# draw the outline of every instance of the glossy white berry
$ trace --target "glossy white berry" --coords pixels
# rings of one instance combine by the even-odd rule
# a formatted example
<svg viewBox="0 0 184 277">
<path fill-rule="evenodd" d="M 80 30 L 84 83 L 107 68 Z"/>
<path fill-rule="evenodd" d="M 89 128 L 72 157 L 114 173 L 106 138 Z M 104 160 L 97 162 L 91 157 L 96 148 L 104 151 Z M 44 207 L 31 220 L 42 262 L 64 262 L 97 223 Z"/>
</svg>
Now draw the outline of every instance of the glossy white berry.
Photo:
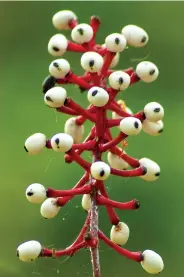
<svg viewBox="0 0 184 277">
<path fill-rule="evenodd" d="M 157 122 L 150 122 L 150 121 L 146 119 L 146 120 L 143 121 L 143 131 L 148 134 L 153 136 L 157 136 L 161 134 L 162 133 L 164 128 L 164 124 L 162 120 L 160 120 Z"/>
<path fill-rule="evenodd" d="M 73 139 L 72 136 L 64 133 L 59 133 L 55 135 L 51 138 L 51 145 L 54 151 L 59 152 L 65 152 L 69 151 L 72 147 L 73 143 Z"/>
<path fill-rule="evenodd" d="M 64 59 L 58 59 L 56 60 L 55 60 L 51 63 L 49 67 L 49 71 L 52 76 L 56 78 L 63 78 L 69 73 L 70 69 L 70 65 L 68 61 Z"/>
<path fill-rule="evenodd" d="M 161 272 L 164 268 L 164 264 L 162 259 L 160 255 L 155 252 L 151 250 L 146 250 L 142 253 L 143 257 L 143 262 L 142 260 L 141 264 L 145 271 L 146 271 L 151 274 L 157 274 Z"/>
<path fill-rule="evenodd" d="M 110 152 L 108 152 L 107 157 L 107 158 L 109 165 L 113 168 L 122 170 L 123 169 L 127 169 L 129 167 L 128 163 L 123 160 L 123 158 L 121 158 L 115 154 L 114 154 Z"/>
<path fill-rule="evenodd" d="M 116 71 L 112 73 L 111 73 L 109 77 L 109 83 L 112 88 L 116 90 L 120 90 L 121 91 L 126 89 L 130 84 L 130 77 L 127 73 L 120 71 Z"/>
<path fill-rule="evenodd" d="M 156 122 L 163 119 L 164 115 L 164 110 L 163 108 L 159 103 L 155 102 L 151 102 L 147 104 L 144 108 L 144 112 L 146 119 L 152 122 Z"/>
<path fill-rule="evenodd" d="M 143 180 L 148 181 L 154 181 L 158 179 L 160 175 L 160 169 L 159 165 L 155 162 L 147 158 L 143 158 L 139 160 L 140 165 L 145 167 L 146 169 L 146 174 L 141 176 L 140 176 Z"/>
<path fill-rule="evenodd" d="M 102 107 L 106 105 L 109 100 L 109 95 L 106 90 L 102 89 L 104 88 L 96 87 L 92 87 L 88 92 L 87 97 L 89 102 L 95 106 L 98 107 Z"/>
<path fill-rule="evenodd" d="M 144 62 L 140 62 L 137 66 L 136 69 L 136 73 L 139 78 L 143 81 L 147 83 L 152 82 L 157 79 L 158 75 L 159 75 L 159 71 L 156 65 L 151 62 L 147 61 L 142 61 Z"/>
<path fill-rule="evenodd" d="M 58 213 L 60 209 L 60 207 L 58 206 L 55 198 L 49 198 L 45 200 L 42 204 L 40 210 L 41 214 L 44 218 L 49 219 L 54 218 Z"/>
<path fill-rule="evenodd" d="M 45 148 L 46 144 L 46 136 L 44 134 L 40 133 L 36 133 L 32 135 L 26 139 L 24 148 L 25 148 L 26 151 L 31 155 L 35 155 L 40 153 Z"/>
<path fill-rule="evenodd" d="M 67 96 L 67 93 L 65 89 L 61 87 L 54 87 L 50 89 L 49 89 L 44 96 L 44 100 L 46 104 L 47 105 L 52 108 L 58 108 L 62 106 L 63 106 Z"/>
<path fill-rule="evenodd" d="M 91 209 L 91 198 L 90 194 L 84 194 L 82 198 L 82 206 L 85 211 L 87 211 Z"/>
<path fill-rule="evenodd" d="M 46 190 L 44 186 L 38 183 L 34 183 L 30 185 L 29 185 L 27 189 L 26 190 L 26 197 L 28 200 L 30 202 L 34 204 L 41 204 L 46 198 Z"/>
<path fill-rule="evenodd" d="M 76 118 L 72 117 L 74 118 L 69 118 L 66 122 L 64 128 L 64 132 L 69 135 L 73 137 L 74 143 L 80 143 L 82 141 L 84 133 L 84 125 L 77 125 L 76 122 Z"/>
<path fill-rule="evenodd" d="M 93 30 L 91 26 L 87 24 L 83 23 L 81 24 L 80 24 L 74 27 L 71 33 L 72 40 L 77 43 L 80 44 L 86 43 L 90 41 L 92 39 L 93 35 Z"/>
<path fill-rule="evenodd" d="M 99 161 L 92 163 L 90 170 L 91 172 L 92 177 L 97 180 L 105 180 L 109 177 L 110 173 L 110 169 L 109 165 L 103 162 Z"/>
<path fill-rule="evenodd" d="M 41 253 L 42 249 L 42 248 L 41 244 L 37 241 L 32 240 L 23 243 L 18 246 L 17 251 L 17 255 L 20 260 L 26 262 L 31 262 L 38 258 Z"/>
<path fill-rule="evenodd" d="M 126 38 L 121 34 L 117 33 L 113 33 L 106 37 L 105 42 L 106 47 L 109 51 L 114 52 L 122 52 L 126 47 Z"/>
<path fill-rule="evenodd" d="M 72 11 L 68 10 L 63 10 L 58 12 L 53 16 L 52 21 L 52 22 L 55 28 L 59 30 L 66 30 L 70 28 L 69 25 L 68 25 L 71 20 L 76 20 L 77 18 L 77 17 Z"/>
<path fill-rule="evenodd" d="M 124 27 L 123 28 L 121 32 L 126 38 L 127 40 L 127 44 L 134 47 L 141 47 L 145 46 L 148 42 L 149 38 L 148 35 L 145 30 L 138 26 L 134 25 L 128 25 Z"/>
<path fill-rule="evenodd" d="M 123 118 L 120 123 L 120 128 L 123 133 L 127 135 L 138 135 L 140 132 L 142 128 L 142 124 L 140 120 L 136 118 L 132 117 L 125 117 L 127 118 Z"/>
<path fill-rule="evenodd" d="M 102 67 L 104 62 L 103 57 L 99 54 L 95 52 L 87 52 L 83 54 L 81 58 L 81 65 L 82 67 L 85 71 L 93 73 L 98 72 L 100 71 Z"/>
<path fill-rule="evenodd" d="M 114 242 L 114 243 L 122 246 L 126 244 L 128 240 L 129 236 L 129 227 L 124 222 L 120 222 L 116 225 L 113 225 L 111 229 L 110 236 L 111 241 Z"/>
<path fill-rule="evenodd" d="M 53 56 L 61 56 L 66 52 L 68 44 L 68 41 L 64 35 L 60 34 L 55 34 L 57 35 L 52 36 L 48 44 L 48 52 Z"/>
</svg>

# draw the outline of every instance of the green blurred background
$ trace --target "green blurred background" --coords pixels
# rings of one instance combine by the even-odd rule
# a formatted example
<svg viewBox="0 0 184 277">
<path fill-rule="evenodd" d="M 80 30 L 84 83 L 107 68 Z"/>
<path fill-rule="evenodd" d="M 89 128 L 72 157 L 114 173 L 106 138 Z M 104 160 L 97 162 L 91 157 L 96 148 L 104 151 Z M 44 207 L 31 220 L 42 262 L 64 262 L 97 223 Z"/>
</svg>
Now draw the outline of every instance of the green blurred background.
<svg viewBox="0 0 184 277">
<path fill-rule="evenodd" d="M 183 277 L 183 249 L 184 245 L 183 198 L 184 191 L 183 156 L 183 104 L 184 100 L 183 87 L 184 37 L 183 33 L 184 19 L 183 15 L 184 3 L 179 2 L 0 2 L 0 64 L 1 78 L 0 82 L 1 92 L 1 182 L 0 273 L 0 277 L 17 276 L 26 277 L 43 276 L 76 276 L 86 277 L 91 276 L 90 254 L 83 250 L 71 259 L 49 260 L 39 260 L 32 264 L 24 264 L 16 258 L 16 246 L 23 241 L 32 239 L 39 240 L 44 246 L 65 247 L 73 241 L 80 229 L 86 216 L 80 205 L 82 199 L 78 197 L 61 210 L 59 215 L 54 220 L 45 220 L 41 217 L 38 206 L 30 205 L 25 198 L 25 188 L 34 181 L 56 188 L 71 188 L 82 175 L 83 171 L 75 164 L 69 165 L 65 164 L 62 155 L 45 150 L 40 156 L 29 157 L 23 149 L 25 139 L 34 132 L 43 132 L 49 137 L 53 134 L 63 131 L 63 125 L 68 117 L 61 114 L 56 113 L 44 105 L 41 90 L 41 85 L 44 77 L 48 75 L 48 65 L 53 59 L 47 52 L 47 43 L 50 37 L 57 32 L 52 25 L 51 20 L 54 13 L 63 9 L 71 9 L 77 14 L 81 22 L 88 22 L 90 16 L 94 14 L 101 16 L 102 25 L 98 35 L 98 42 L 103 43 L 106 36 L 110 33 L 120 31 L 123 26 L 131 23 L 139 25 L 146 29 L 150 36 L 150 43 L 143 49 L 130 49 L 122 54 L 119 68 L 134 66 L 145 57 L 157 64 L 160 70 L 160 75 L 157 81 L 151 84 L 140 83 L 130 88 L 121 96 L 135 112 L 142 109 L 147 102 L 158 101 L 165 107 L 165 131 L 160 137 L 152 137 L 142 133 L 138 137 L 129 139 L 128 153 L 135 157 L 148 157 L 158 162 L 161 167 L 162 173 L 159 180 L 154 183 L 148 183 L 138 178 L 134 179 L 110 178 L 106 183 L 111 197 L 120 201 L 126 201 L 136 198 L 140 200 L 141 206 L 139 211 L 119 212 L 120 218 L 130 226 L 131 234 L 127 248 L 133 250 L 139 250 L 152 249 L 161 254 L 165 262 L 165 269 L 161 276 L 166 277 Z M 147 275 L 139 265 L 120 256 L 107 247 L 101 244 L 100 251 L 102 277 L 118 277 L 127 276 L 143 277 Z M 85 93 L 81 95 L 77 88 L 70 86 L 67 93 L 83 105 L 87 104 Z M 70 62 L 75 73 L 82 73 L 79 63 L 80 54 L 67 54 L 66 57 Z M 105 210 L 100 209 L 100 226 L 108 236 L 111 228 Z M 86 132 L 90 129 L 91 125 L 86 125 Z M 70 33 L 66 32 L 66 36 L 70 37 Z"/>
</svg>

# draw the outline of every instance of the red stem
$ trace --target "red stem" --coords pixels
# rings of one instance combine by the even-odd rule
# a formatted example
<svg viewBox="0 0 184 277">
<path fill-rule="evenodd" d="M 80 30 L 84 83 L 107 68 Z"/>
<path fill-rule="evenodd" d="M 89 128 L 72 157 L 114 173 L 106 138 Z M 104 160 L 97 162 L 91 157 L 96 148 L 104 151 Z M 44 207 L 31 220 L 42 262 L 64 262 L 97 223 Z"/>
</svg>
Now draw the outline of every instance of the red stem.
<svg viewBox="0 0 184 277">
<path fill-rule="evenodd" d="M 79 115 L 76 111 L 72 109 L 65 106 L 61 106 L 61 107 L 56 109 L 58 112 L 63 113 L 70 115 Z"/>
<path fill-rule="evenodd" d="M 141 252 L 132 252 L 125 249 L 115 244 L 108 238 L 104 235 L 102 231 L 99 231 L 98 234 L 100 239 L 104 241 L 106 244 L 112 248 L 121 255 L 125 256 L 125 257 L 135 261 L 140 262 L 143 260 L 143 256 Z"/>
<path fill-rule="evenodd" d="M 75 151 L 71 149 L 72 150 L 70 150 L 67 152 L 66 153 L 72 157 L 73 161 L 74 161 L 78 164 L 83 168 L 88 171 L 89 171 L 91 165 L 90 163 L 86 161 L 78 155 Z"/>
<path fill-rule="evenodd" d="M 92 189 L 91 185 L 86 185 L 80 188 L 78 188 L 67 190 L 55 190 L 51 188 L 48 188 L 47 191 L 47 197 L 51 197 L 58 198 L 57 201 L 57 203 L 60 207 L 60 203 L 59 205 L 61 199 L 59 198 L 67 196 L 73 196 L 83 194 L 88 194 L 90 193 Z"/>
<path fill-rule="evenodd" d="M 144 167 L 140 167 L 135 169 L 129 170 L 122 170 L 111 168 L 111 174 L 124 177 L 135 177 L 145 175 L 145 169 Z"/>
<path fill-rule="evenodd" d="M 98 195 L 97 197 L 97 201 L 98 205 L 109 206 L 122 210 L 134 210 L 138 208 L 139 208 L 140 205 L 139 202 L 140 201 L 134 200 L 127 202 L 123 202 L 125 203 L 114 201 L 105 197 Z"/>
<path fill-rule="evenodd" d="M 121 150 L 117 147 L 115 147 L 111 149 L 110 152 L 118 156 L 128 163 L 131 167 L 136 168 L 140 166 L 139 160 L 132 157 L 128 155 Z"/>
<path fill-rule="evenodd" d="M 106 76 L 107 72 L 112 61 L 116 54 L 116 53 L 111 52 L 107 50 L 106 51 L 105 58 L 103 66 L 100 73 L 101 73 L 101 76 L 104 77 Z"/>
<path fill-rule="evenodd" d="M 103 152 L 104 152 L 110 149 L 118 144 L 127 137 L 127 135 L 121 132 L 120 132 L 118 136 L 105 144 L 101 145 L 100 146 L 100 151 Z"/>
<path fill-rule="evenodd" d="M 67 50 L 69 51 L 76 52 L 80 52 L 84 53 L 85 51 L 85 50 L 82 45 L 77 44 L 70 41 L 68 41 L 68 45 Z"/>
<path fill-rule="evenodd" d="M 85 150 L 92 150 L 94 147 L 96 143 L 96 140 L 92 140 L 78 144 L 73 144 L 72 149 L 74 150 L 79 149 L 84 151 Z"/>
</svg>

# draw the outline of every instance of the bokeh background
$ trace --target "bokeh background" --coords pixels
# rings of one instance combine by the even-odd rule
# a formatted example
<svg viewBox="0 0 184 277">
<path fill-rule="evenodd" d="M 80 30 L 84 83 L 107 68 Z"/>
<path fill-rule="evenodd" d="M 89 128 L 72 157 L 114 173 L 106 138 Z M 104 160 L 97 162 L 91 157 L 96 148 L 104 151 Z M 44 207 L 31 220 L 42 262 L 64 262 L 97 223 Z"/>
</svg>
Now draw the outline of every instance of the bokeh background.
<svg viewBox="0 0 184 277">
<path fill-rule="evenodd" d="M 63 9 L 71 9 L 77 14 L 81 22 L 88 22 L 91 15 L 95 14 L 101 16 L 102 24 L 98 36 L 98 42 L 103 43 L 106 36 L 110 33 L 120 31 L 123 26 L 131 23 L 139 25 L 146 29 L 150 36 L 150 43 L 143 49 L 135 49 L 131 48 L 122 54 L 119 68 L 134 66 L 144 58 L 157 64 L 160 70 L 160 76 L 157 81 L 151 84 L 140 83 L 130 88 L 120 95 L 135 112 L 142 109 L 147 102 L 158 101 L 165 107 L 165 131 L 160 137 L 152 137 L 142 133 L 137 137 L 130 138 L 127 152 L 135 157 L 148 157 L 158 162 L 161 167 L 161 175 L 159 181 L 152 183 L 148 183 L 138 178 L 134 179 L 110 178 L 106 183 L 111 197 L 120 201 L 127 201 L 137 197 L 141 203 L 141 208 L 137 211 L 119 212 L 120 218 L 129 225 L 131 233 L 127 248 L 133 250 L 139 250 L 152 249 L 161 254 L 165 262 L 165 269 L 161 276 L 166 277 L 183 277 L 184 222 L 183 217 L 184 182 L 183 165 L 183 108 L 184 98 L 183 87 L 184 37 L 182 29 L 184 25 L 184 19 L 183 15 L 184 3 L 180 2 L 0 2 L 0 58 L 1 118 L 1 186 L 0 200 L 1 205 L 0 238 L 0 277 L 60 276 L 85 277 L 91 276 L 90 254 L 86 250 L 69 259 L 63 258 L 59 260 L 41 259 L 32 264 L 24 264 L 16 258 L 16 246 L 23 241 L 33 239 L 38 240 L 44 245 L 59 248 L 65 247 L 71 243 L 79 231 L 86 216 L 80 205 L 82 197 L 78 197 L 61 210 L 59 215 L 54 220 L 45 220 L 40 216 L 39 207 L 28 203 L 25 197 L 25 188 L 34 181 L 56 188 L 71 188 L 82 175 L 83 171 L 75 164 L 69 165 L 65 164 L 62 155 L 45 150 L 40 156 L 29 157 L 23 148 L 25 139 L 34 132 L 43 132 L 49 137 L 53 134 L 63 131 L 63 125 L 68 117 L 55 112 L 44 105 L 41 89 L 42 80 L 48 75 L 48 66 L 53 59 L 47 52 L 47 45 L 49 38 L 57 32 L 52 25 L 51 20 L 54 13 Z M 143 277 L 147 275 L 139 265 L 120 256 L 112 250 L 101 244 L 100 253 L 102 277 L 116 277 L 129 276 Z M 83 105 L 87 104 L 85 93 L 81 94 L 77 88 L 70 86 L 67 93 Z M 82 73 L 79 63 L 81 54 L 68 54 L 66 55 L 75 73 Z M 111 228 L 105 210 L 100 209 L 100 225 L 104 232 L 108 235 Z M 86 133 L 92 126 L 86 124 Z M 70 32 L 66 32 L 66 36 L 70 37 Z"/>
</svg>

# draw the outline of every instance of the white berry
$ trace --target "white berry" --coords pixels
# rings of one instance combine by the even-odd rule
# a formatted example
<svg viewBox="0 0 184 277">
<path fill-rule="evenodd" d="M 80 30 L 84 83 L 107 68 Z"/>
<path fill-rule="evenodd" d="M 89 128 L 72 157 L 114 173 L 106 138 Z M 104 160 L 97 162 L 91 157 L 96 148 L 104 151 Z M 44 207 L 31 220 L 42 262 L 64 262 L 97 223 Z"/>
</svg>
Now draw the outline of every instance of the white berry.
<svg viewBox="0 0 184 277">
<path fill-rule="evenodd" d="M 57 35 L 52 36 L 48 44 L 48 52 L 53 56 L 61 56 L 66 52 L 68 44 L 68 41 L 64 35 L 60 34 L 55 34 Z"/>
<path fill-rule="evenodd" d="M 75 42 L 80 44 L 87 43 L 92 39 L 93 35 L 93 30 L 91 26 L 87 24 L 83 23 L 81 24 L 80 24 L 74 27 L 71 33 L 72 40 Z"/>
<path fill-rule="evenodd" d="M 82 206 L 85 211 L 87 211 L 91 209 L 91 198 L 90 194 L 84 194 L 82 198 Z"/>
<path fill-rule="evenodd" d="M 44 186 L 38 183 L 34 183 L 30 185 L 29 185 L 27 189 L 26 190 L 26 197 L 28 200 L 30 202 L 34 204 L 41 204 L 46 198 L 46 190 Z"/>
<path fill-rule="evenodd" d="M 113 243 L 114 241 L 114 243 L 122 246 L 126 244 L 128 240 L 129 236 L 129 227 L 124 222 L 120 222 L 116 225 L 113 225 L 110 232 L 110 238 Z"/>
<path fill-rule="evenodd" d="M 69 25 L 68 25 L 71 20 L 76 20 L 77 18 L 77 17 L 72 11 L 68 10 L 63 10 L 58 12 L 53 16 L 52 21 L 52 22 L 55 28 L 59 30 L 65 30 L 69 29 Z"/>
<path fill-rule="evenodd" d="M 130 84 L 130 77 L 127 73 L 120 71 L 116 71 L 112 73 L 111 73 L 109 77 L 109 83 L 112 88 L 116 90 L 120 90 L 121 91 L 126 89 Z"/>
<path fill-rule="evenodd" d="M 161 172 L 159 165 L 155 162 L 147 158 L 143 158 L 139 160 L 140 165 L 145 167 L 146 169 L 146 174 L 141 176 L 140 176 L 143 180 L 148 181 L 154 181 L 158 179 L 160 175 L 160 170 Z"/>
<path fill-rule="evenodd" d="M 40 210 L 41 214 L 44 218 L 49 219 L 54 218 L 58 213 L 60 209 L 60 207 L 58 206 L 55 198 L 49 198 L 45 200 L 42 204 Z"/>
<path fill-rule="evenodd" d="M 142 260 L 141 264 L 145 271 L 146 271 L 151 274 L 157 274 L 161 272 L 164 268 L 164 264 L 162 259 L 160 255 L 155 252 L 151 250 L 146 250 L 142 253 L 143 257 L 143 262 Z"/>
<path fill-rule="evenodd" d="M 76 122 L 76 118 L 72 117 L 74 118 L 70 118 L 65 122 L 64 131 L 65 133 L 71 136 L 72 136 L 72 137 L 74 141 L 74 143 L 80 143 L 82 141 L 84 133 L 84 125 L 78 125 L 74 122 Z"/>
<path fill-rule="evenodd" d="M 55 135 L 51 138 L 51 145 L 54 151 L 59 152 L 65 152 L 69 151 L 72 147 L 73 143 L 73 139 L 72 136 L 69 135 L 64 133 L 60 133 Z"/>
<path fill-rule="evenodd" d="M 32 240 L 23 243 L 18 246 L 17 251 L 17 255 L 20 260 L 26 262 L 31 262 L 38 258 L 41 253 L 42 249 L 42 248 L 41 244 L 37 241 Z"/>
<path fill-rule="evenodd" d="M 136 118 L 132 117 L 125 117 L 127 118 L 123 118 L 120 123 L 120 128 L 123 133 L 127 135 L 138 135 L 140 132 L 142 128 L 142 124 L 140 120 Z"/>
<path fill-rule="evenodd" d="M 104 62 L 103 57 L 99 54 L 95 52 L 87 52 L 83 54 L 81 58 L 81 65 L 82 67 L 85 71 L 93 73 L 98 72 L 100 71 L 102 67 Z"/>
<path fill-rule="evenodd" d="M 144 112 L 146 119 L 152 122 L 156 122 L 163 119 L 164 115 L 164 110 L 163 108 L 159 103 L 155 102 L 151 102 L 147 104 L 144 108 Z"/>
<path fill-rule="evenodd" d="M 70 65 L 68 61 L 64 59 L 58 59 L 56 60 L 55 60 L 51 63 L 49 67 L 49 71 L 52 76 L 56 78 L 63 78 L 69 73 L 70 69 Z"/>
<path fill-rule="evenodd" d="M 149 38 L 148 35 L 145 30 L 139 27 L 140 26 L 132 25 L 128 25 L 124 27 L 123 28 L 121 32 L 126 38 L 127 40 L 127 44 L 134 47 L 141 47 L 145 46 L 148 42 Z"/>
<path fill-rule="evenodd" d="M 150 121 L 146 119 L 146 120 L 143 121 L 143 131 L 148 134 L 154 136 L 158 136 L 162 133 L 164 128 L 164 124 L 162 120 L 160 120 L 157 122 L 150 122 Z"/>
<path fill-rule="evenodd" d="M 114 52 L 122 52 L 126 47 L 126 38 L 121 34 L 117 33 L 113 33 L 106 37 L 105 42 L 106 47 L 109 51 Z"/>
<path fill-rule="evenodd" d="M 128 168 L 129 166 L 129 164 L 122 159 L 124 158 L 122 158 L 117 155 L 110 152 L 108 152 L 107 157 L 108 162 L 111 167 L 113 168 L 122 170 L 123 168 L 123 170 Z M 125 151 L 124 152 L 125 154 Z"/>
<path fill-rule="evenodd" d="M 65 89 L 61 87 L 52 87 L 54 88 L 49 89 L 44 96 L 44 100 L 47 105 L 52 108 L 59 108 L 59 107 L 63 106 L 67 96 L 67 93 Z"/>
<path fill-rule="evenodd" d="M 26 139 L 24 148 L 25 148 L 26 151 L 31 155 L 35 155 L 40 153 L 45 148 L 46 144 L 46 136 L 44 134 L 40 133 L 36 133 L 32 135 Z"/>
<path fill-rule="evenodd" d="M 109 100 L 109 95 L 106 90 L 102 89 L 104 88 L 96 87 L 92 87 L 88 92 L 88 93 L 87 97 L 89 102 L 95 106 L 98 107 L 102 107 L 106 105 Z"/>
<path fill-rule="evenodd" d="M 136 73 L 139 78 L 143 81 L 147 83 L 152 82 L 157 79 L 158 75 L 159 75 L 159 71 L 156 65 L 151 62 L 147 61 L 142 61 L 144 62 L 140 62 L 137 66 L 136 69 Z"/>
<path fill-rule="evenodd" d="M 109 177 L 110 173 L 110 169 L 109 165 L 103 162 L 99 161 L 92 163 L 90 171 L 91 171 L 91 174 L 94 179 L 101 180 L 105 180 Z"/>
</svg>

